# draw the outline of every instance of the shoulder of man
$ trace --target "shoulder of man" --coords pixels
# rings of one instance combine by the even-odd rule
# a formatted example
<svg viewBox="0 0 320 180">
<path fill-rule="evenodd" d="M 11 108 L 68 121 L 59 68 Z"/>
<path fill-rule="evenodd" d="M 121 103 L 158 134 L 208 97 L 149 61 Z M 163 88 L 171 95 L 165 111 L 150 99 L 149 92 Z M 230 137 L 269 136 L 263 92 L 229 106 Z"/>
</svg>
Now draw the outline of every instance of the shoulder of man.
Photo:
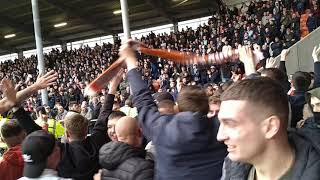
<svg viewBox="0 0 320 180">
<path fill-rule="evenodd" d="M 252 168 L 252 165 L 244 163 L 236 162 L 231 161 L 228 157 L 226 157 L 223 166 L 222 175 L 221 180 L 228 180 L 232 179 L 243 180 L 247 180 L 247 177 L 249 173 L 251 168 Z"/>
<path fill-rule="evenodd" d="M 154 164 L 155 163 L 151 160 L 148 160 L 144 158 L 140 157 L 132 157 L 128 159 L 118 167 L 121 169 L 126 169 L 129 173 L 130 171 L 135 174 L 139 174 L 143 171 L 148 171 L 149 169 L 151 173 L 151 170 L 153 174 Z M 134 167 L 132 170 L 131 167 Z M 133 165 L 135 166 L 132 166 Z"/>
<path fill-rule="evenodd" d="M 296 177 L 304 177 L 301 179 L 316 179 L 320 178 L 318 176 L 320 168 L 320 131 L 314 129 L 302 128 L 304 129 L 294 130 L 289 130 L 289 141 L 293 146 L 295 149 L 295 163 L 293 167 L 293 176 Z"/>
</svg>

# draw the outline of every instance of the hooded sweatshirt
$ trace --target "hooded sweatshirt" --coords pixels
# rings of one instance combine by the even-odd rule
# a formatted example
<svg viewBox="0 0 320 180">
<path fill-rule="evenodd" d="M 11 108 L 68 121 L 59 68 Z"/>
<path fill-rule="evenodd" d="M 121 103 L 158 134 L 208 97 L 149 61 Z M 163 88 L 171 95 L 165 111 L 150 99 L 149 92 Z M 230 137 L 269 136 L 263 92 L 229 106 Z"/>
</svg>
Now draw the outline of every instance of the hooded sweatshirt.
<svg viewBox="0 0 320 180">
<path fill-rule="evenodd" d="M 103 146 L 100 150 L 99 155 L 99 161 L 103 169 L 101 177 L 102 180 L 107 180 L 111 179 L 116 180 L 152 180 L 154 175 L 154 165 L 152 161 L 145 159 L 146 155 L 146 151 L 141 148 L 136 148 L 124 143 L 120 142 L 109 142 Z"/>
<path fill-rule="evenodd" d="M 22 156 L 21 145 L 17 145 L 17 146 L 10 148 L 4 153 L 3 158 L 0 162 L 0 179 L 3 180 L 15 180 L 21 177 L 22 177 L 24 164 L 24 161 Z"/>
</svg>

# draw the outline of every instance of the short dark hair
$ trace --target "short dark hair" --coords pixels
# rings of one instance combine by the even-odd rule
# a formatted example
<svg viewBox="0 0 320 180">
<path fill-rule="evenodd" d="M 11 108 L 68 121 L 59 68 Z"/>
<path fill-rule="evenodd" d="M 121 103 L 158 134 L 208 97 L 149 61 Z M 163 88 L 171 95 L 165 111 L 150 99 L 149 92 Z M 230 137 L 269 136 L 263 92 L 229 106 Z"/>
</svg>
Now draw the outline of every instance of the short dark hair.
<svg viewBox="0 0 320 180">
<path fill-rule="evenodd" d="M 295 73 L 292 78 L 292 82 L 295 89 L 295 90 L 299 91 L 303 91 L 304 92 L 308 90 L 311 83 L 311 75 L 305 72 L 304 72 L 299 71 Z"/>
<path fill-rule="evenodd" d="M 175 103 L 173 101 L 169 100 L 163 100 L 161 101 L 157 104 L 158 108 L 172 108 L 173 110 Z"/>
<path fill-rule="evenodd" d="M 280 82 L 278 83 L 282 83 L 288 81 L 288 79 L 287 75 L 280 70 L 281 69 L 275 68 L 268 68 L 263 70 L 262 69 L 261 74 L 265 74 L 268 77 L 274 80 Z"/>
<path fill-rule="evenodd" d="M 72 105 L 77 105 L 81 104 L 77 101 L 70 101 L 69 103 L 69 107 L 74 106 Z"/>
<path fill-rule="evenodd" d="M 126 114 L 124 112 L 120 111 L 114 111 L 109 115 L 108 120 L 110 120 L 116 118 L 120 118 L 126 116 Z"/>
<path fill-rule="evenodd" d="M 13 136 L 18 136 L 23 132 L 24 132 L 20 125 L 19 124 L 17 120 L 12 119 L 12 120 L 6 122 L 2 125 L 1 130 L 1 137 L 5 139 L 8 138 L 15 137 Z"/>
<path fill-rule="evenodd" d="M 44 106 L 40 106 L 36 108 L 36 112 L 38 116 L 40 112 L 42 114 L 47 114 L 45 109 Z"/>
<path fill-rule="evenodd" d="M 168 92 L 159 92 L 155 94 L 154 93 L 154 98 L 157 103 L 158 103 L 164 100 L 169 100 L 174 102 L 174 97 Z"/>
<path fill-rule="evenodd" d="M 221 103 L 220 96 L 221 95 L 213 95 L 209 97 L 209 104 L 220 104 Z"/>
<path fill-rule="evenodd" d="M 205 90 L 198 86 L 184 86 L 178 96 L 177 100 L 179 111 L 183 112 L 187 111 L 196 112 L 200 112 L 204 114 L 207 114 L 209 110 L 208 99 L 207 95 Z"/>
<path fill-rule="evenodd" d="M 266 117 L 273 115 L 275 115 L 283 122 L 285 127 L 286 127 L 289 115 L 289 111 L 288 98 L 281 85 L 277 82 L 267 77 L 262 77 L 257 79 L 248 79 L 236 82 L 232 85 L 223 93 L 221 97 L 221 101 L 234 100 L 243 100 L 248 102 L 254 104 L 254 107 L 263 108 L 264 112 L 266 113 Z"/>
</svg>

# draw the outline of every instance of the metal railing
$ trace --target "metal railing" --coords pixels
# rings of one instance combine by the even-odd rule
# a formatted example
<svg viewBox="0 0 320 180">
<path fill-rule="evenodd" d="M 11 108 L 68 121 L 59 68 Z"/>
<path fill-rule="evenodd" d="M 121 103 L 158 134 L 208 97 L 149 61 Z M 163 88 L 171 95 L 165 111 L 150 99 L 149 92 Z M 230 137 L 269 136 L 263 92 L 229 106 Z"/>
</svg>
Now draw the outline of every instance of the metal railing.
<svg viewBox="0 0 320 180">
<path fill-rule="evenodd" d="M 313 47 L 320 44 L 320 27 L 319 27 L 316 29 L 289 48 L 291 50 L 290 51 L 287 57 L 286 64 L 287 73 L 288 75 L 293 74 L 297 71 L 312 72 L 314 71 L 314 64 L 312 56 Z M 280 61 L 280 55 L 279 55 L 275 58 Z"/>
</svg>

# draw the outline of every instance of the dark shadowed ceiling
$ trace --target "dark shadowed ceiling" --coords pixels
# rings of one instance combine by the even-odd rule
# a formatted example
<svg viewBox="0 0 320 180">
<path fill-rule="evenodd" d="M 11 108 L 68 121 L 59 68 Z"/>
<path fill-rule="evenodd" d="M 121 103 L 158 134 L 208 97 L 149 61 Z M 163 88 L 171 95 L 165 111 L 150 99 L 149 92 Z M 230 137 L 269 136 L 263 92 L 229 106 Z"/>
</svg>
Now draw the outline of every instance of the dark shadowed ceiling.
<svg viewBox="0 0 320 180">
<path fill-rule="evenodd" d="M 114 15 L 113 11 L 120 9 L 120 0 L 39 0 L 39 11 L 41 22 L 42 34 L 44 46 L 59 44 L 63 42 L 68 42 L 100 36 L 116 34 L 122 32 L 122 27 L 121 14 Z M 129 15 L 131 30 L 135 30 L 187 20 L 210 15 L 213 11 L 217 9 L 218 5 L 216 0 L 127 0 L 129 9 Z M 0 0 L 0 54 L 4 54 L 22 51 L 35 48 L 35 43 L 31 0 Z M 62 22 L 67 22 L 67 25 L 56 29 L 54 25 Z M 3 38 L 8 34 L 16 34 L 15 37 L 8 39 Z"/>
</svg>

